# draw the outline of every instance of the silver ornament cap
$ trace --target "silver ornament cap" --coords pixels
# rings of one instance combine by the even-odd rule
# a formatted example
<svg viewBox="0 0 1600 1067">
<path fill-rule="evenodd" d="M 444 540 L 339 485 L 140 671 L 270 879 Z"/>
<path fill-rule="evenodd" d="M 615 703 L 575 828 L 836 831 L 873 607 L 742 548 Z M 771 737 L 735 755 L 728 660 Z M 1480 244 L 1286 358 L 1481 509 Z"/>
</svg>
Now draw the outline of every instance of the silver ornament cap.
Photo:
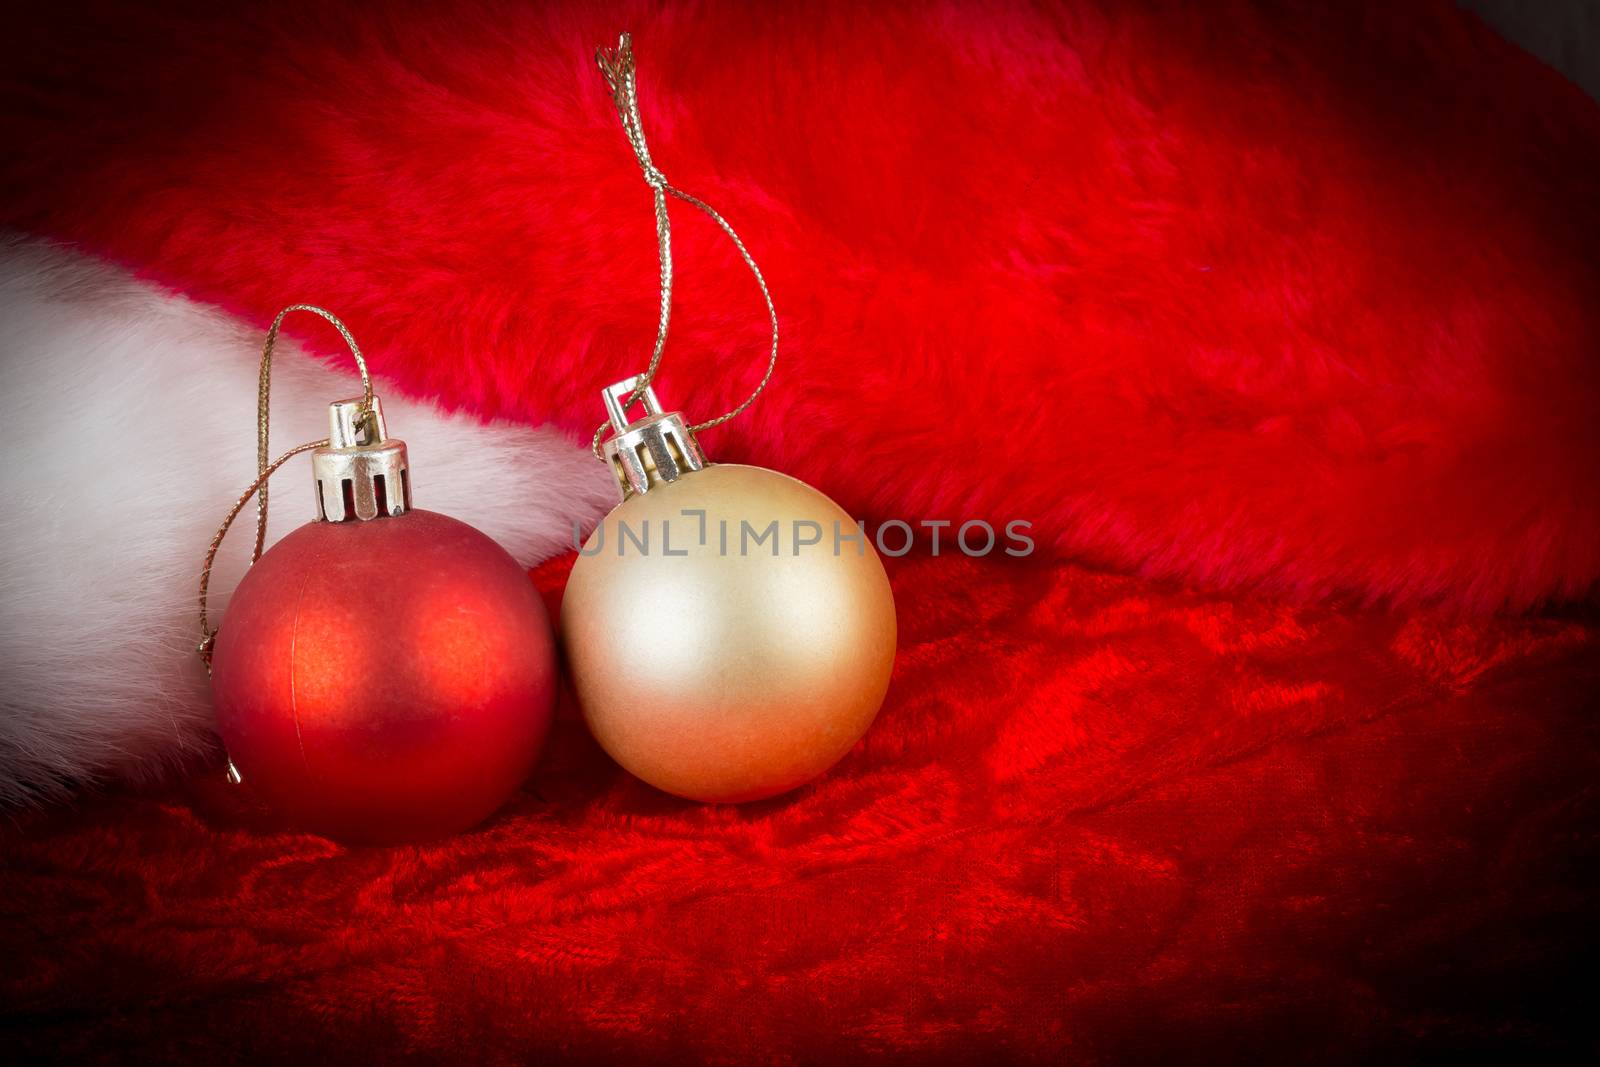
<svg viewBox="0 0 1600 1067">
<path fill-rule="evenodd" d="M 400 516 L 412 507 L 406 443 L 388 437 L 380 398 L 372 395 L 369 406 L 362 397 L 338 401 L 329 406 L 329 444 L 312 452 L 312 464 L 317 494 L 318 520 L 337 522 L 374 519 L 383 516 Z"/>
<path fill-rule="evenodd" d="M 612 384 L 601 393 L 614 433 L 602 443 L 603 456 L 618 478 L 624 498 L 645 493 L 658 484 L 676 481 L 686 473 L 705 468 L 707 460 L 680 412 L 663 412 L 652 386 L 646 383 L 640 390 L 641 375 Z M 635 421 L 629 422 L 623 404 L 637 390 L 646 415 Z"/>
</svg>

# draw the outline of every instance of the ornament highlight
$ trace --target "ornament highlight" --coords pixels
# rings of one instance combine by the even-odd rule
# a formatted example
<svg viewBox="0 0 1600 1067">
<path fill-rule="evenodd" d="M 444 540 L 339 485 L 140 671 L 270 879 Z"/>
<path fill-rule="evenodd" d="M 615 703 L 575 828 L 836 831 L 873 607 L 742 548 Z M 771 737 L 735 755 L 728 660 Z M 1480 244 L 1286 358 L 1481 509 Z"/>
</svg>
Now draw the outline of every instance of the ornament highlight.
<svg viewBox="0 0 1600 1067">
<path fill-rule="evenodd" d="M 897 643 L 893 594 L 879 557 L 858 524 L 830 499 L 796 479 L 754 466 L 709 464 L 679 413 L 663 413 L 652 387 L 633 377 L 604 392 L 614 434 L 604 442 L 604 454 L 618 476 L 623 499 L 592 533 L 570 575 L 562 607 L 561 629 L 569 670 L 584 718 L 601 746 L 623 767 L 650 784 L 681 797 L 710 802 L 749 801 L 787 792 L 827 771 L 865 734 L 886 695 Z M 627 424 L 622 403 L 637 391 L 647 414 Z"/>
<path fill-rule="evenodd" d="M 313 451 L 318 516 L 259 555 L 266 513 L 262 504 L 256 559 L 236 590 L 218 630 L 201 645 L 210 662 L 218 728 L 241 783 L 297 827 L 354 843 L 418 842 L 469 828 L 495 811 L 522 785 L 537 759 L 549 727 L 557 682 L 553 635 L 543 603 L 524 570 L 495 541 L 463 522 L 412 507 L 410 469 L 405 443 L 388 437 L 381 404 L 369 387 L 365 396 L 330 405 L 330 438 Z M 229 524 L 287 456 L 268 466 L 235 507 L 212 545 L 212 557 Z M 276 322 L 263 355 L 263 384 L 267 377 Z"/>
</svg>

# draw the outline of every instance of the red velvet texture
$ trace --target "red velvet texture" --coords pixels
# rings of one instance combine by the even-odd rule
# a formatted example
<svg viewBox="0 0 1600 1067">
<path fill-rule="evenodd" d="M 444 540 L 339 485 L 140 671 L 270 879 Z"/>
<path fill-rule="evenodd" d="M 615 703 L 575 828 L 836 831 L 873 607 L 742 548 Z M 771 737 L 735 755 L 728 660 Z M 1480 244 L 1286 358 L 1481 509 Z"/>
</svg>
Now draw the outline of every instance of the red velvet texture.
<svg viewBox="0 0 1600 1067">
<path fill-rule="evenodd" d="M 1275 1062 L 1498 1049 L 1591 1049 L 1593 909 L 1600 733 L 1593 713 L 1600 674 L 1600 623 L 1573 619 L 1467 622 L 1428 612 L 1399 617 L 1202 596 L 1073 567 L 941 558 L 891 562 L 903 639 L 890 699 L 866 740 L 829 775 L 788 798 L 731 808 L 676 801 L 629 778 L 598 750 L 567 703 L 529 788 L 485 828 L 430 847 L 348 850 L 316 837 L 262 833 L 222 790 L 217 769 L 182 793 L 107 797 L 0 832 L 0 1023 L 11 1056 L 101 1054 L 211 1062 L 313 1057 L 511 1062 L 636 1058 L 747 1062 L 852 1062 L 883 1057 L 1098 1062 L 1160 1056 L 1207 1060 L 1250 1054 Z M 566 571 L 559 560 L 539 576 L 554 597 Z"/>
<path fill-rule="evenodd" d="M 866 518 L 1034 520 L 1046 548 L 1145 573 L 1292 593 L 1514 607 L 1587 594 L 1600 574 L 1600 380 L 1600 108 L 1448 2 L 1301 2 L 811 5 L 515 3 L 216 5 L 194 1 L 135 9 L 42 4 L 10 21 L 0 137 L 21 150 L 0 163 L 0 221 L 81 244 L 263 323 L 290 299 L 324 303 L 348 319 L 380 370 L 410 389 L 486 413 L 593 428 L 599 387 L 643 369 L 654 329 L 656 268 L 649 198 L 590 58 L 624 26 L 636 32 L 644 120 L 663 171 L 723 209 L 747 238 L 774 287 L 787 341 L 775 389 L 743 419 L 706 437 L 712 456 L 772 465 L 814 483 Z M 678 204 L 678 308 L 660 393 L 698 419 L 729 408 L 757 379 L 766 330 L 751 280 L 711 223 Z"/>
</svg>

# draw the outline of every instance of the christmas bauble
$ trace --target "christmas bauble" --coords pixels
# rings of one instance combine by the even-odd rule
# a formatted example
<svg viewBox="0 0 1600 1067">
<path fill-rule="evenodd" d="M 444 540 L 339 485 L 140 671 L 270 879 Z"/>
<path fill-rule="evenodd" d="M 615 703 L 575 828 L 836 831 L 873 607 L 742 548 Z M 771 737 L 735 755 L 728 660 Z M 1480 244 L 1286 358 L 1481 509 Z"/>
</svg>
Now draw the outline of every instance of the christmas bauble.
<svg viewBox="0 0 1600 1067">
<path fill-rule="evenodd" d="M 487 817 L 520 787 L 537 759 L 549 726 L 556 683 L 555 650 L 544 604 L 523 569 L 494 541 L 466 524 L 435 513 L 409 509 L 409 473 L 390 456 L 388 476 L 372 477 L 371 462 L 356 454 L 396 445 L 377 432 L 368 443 L 340 442 L 316 454 L 321 519 L 289 534 L 251 566 L 232 598 L 215 638 L 212 680 L 219 731 L 242 782 L 296 826 L 351 842 L 418 841 L 465 829 Z"/>
<path fill-rule="evenodd" d="M 598 742 L 621 766 L 659 789 L 695 800 L 733 802 L 773 796 L 809 781 L 836 763 L 866 733 L 886 694 L 896 648 L 896 616 L 889 581 L 868 537 L 836 503 L 800 481 L 760 467 L 706 464 L 675 415 L 661 416 L 652 394 L 645 395 L 651 417 L 627 427 L 607 446 L 614 462 L 625 465 L 626 497 L 592 533 L 570 575 L 561 614 L 564 650 L 583 715 Z"/>
</svg>

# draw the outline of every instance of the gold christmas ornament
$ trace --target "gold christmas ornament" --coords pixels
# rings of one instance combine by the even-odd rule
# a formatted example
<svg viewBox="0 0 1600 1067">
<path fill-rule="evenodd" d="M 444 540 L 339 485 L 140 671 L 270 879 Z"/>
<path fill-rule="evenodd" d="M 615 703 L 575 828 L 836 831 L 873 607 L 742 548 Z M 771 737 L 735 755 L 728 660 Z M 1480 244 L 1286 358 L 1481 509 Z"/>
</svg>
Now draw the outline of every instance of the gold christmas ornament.
<svg viewBox="0 0 1600 1067">
<path fill-rule="evenodd" d="M 594 448 L 616 473 L 623 500 L 592 532 L 572 571 L 562 607 L 561 628 L 569 669 L 584 717 L 597 740 L 617 762 L 646 782 L 679 796 L 710 802 L 748 801 L 783 793 L 823 773 L 849 751 L 870 726 L 887 692 L 896 646 L 895 602 L 881 562 L 865 531 L 830 498 L 794 479 L 760 467 L 709 464 L 695 434 L 739 415 L 770 381 L 777 354 L 777 317 L 769 291 L 751 255 L 726 221 L 705 203 L 673 187 L 653 164 L 640 124 L 630 41 L 624 33 L 618 49 L 597 54 L 628 138 L 654 196 L 661 263 L 661 309 L 654 351 L 646 372 L 603 390 L 608 420 L 595 435 Z M 748 399 L 722 416 L 690 427 L 680 413 L 663 413 L 652 386 L 666 340 L 672 287 L 668 196 L 700 208 L 728 235 L 759 285 L 772 322 L 773 340 L 765 375 Z M 627 411 L 642 402 L 644 415 L 630 422 Z"/>
<path fill-rule="evenodd" d="M 835 502 L 798 480 L 755 466 L 705 464 L 678 414 L 661 414 L 652 389 L 645 390 L 646 418 L 618 428 L 606 448 L 624 486 L 624 500 L 594 530 L 571 574 L 562 609 L 562 629 L 569 666 L 586 722 L 601 745 L 623 767 L 662 790 L 701 801 L 746 801 L 781 793 L 809 781 L 836 763 L 868 729 L 886 694 L 896 647 L 896 615 L 888 579 L 867 535 Z M 634 388 L 632 379 L 607 392 Z"/>
</svg>

